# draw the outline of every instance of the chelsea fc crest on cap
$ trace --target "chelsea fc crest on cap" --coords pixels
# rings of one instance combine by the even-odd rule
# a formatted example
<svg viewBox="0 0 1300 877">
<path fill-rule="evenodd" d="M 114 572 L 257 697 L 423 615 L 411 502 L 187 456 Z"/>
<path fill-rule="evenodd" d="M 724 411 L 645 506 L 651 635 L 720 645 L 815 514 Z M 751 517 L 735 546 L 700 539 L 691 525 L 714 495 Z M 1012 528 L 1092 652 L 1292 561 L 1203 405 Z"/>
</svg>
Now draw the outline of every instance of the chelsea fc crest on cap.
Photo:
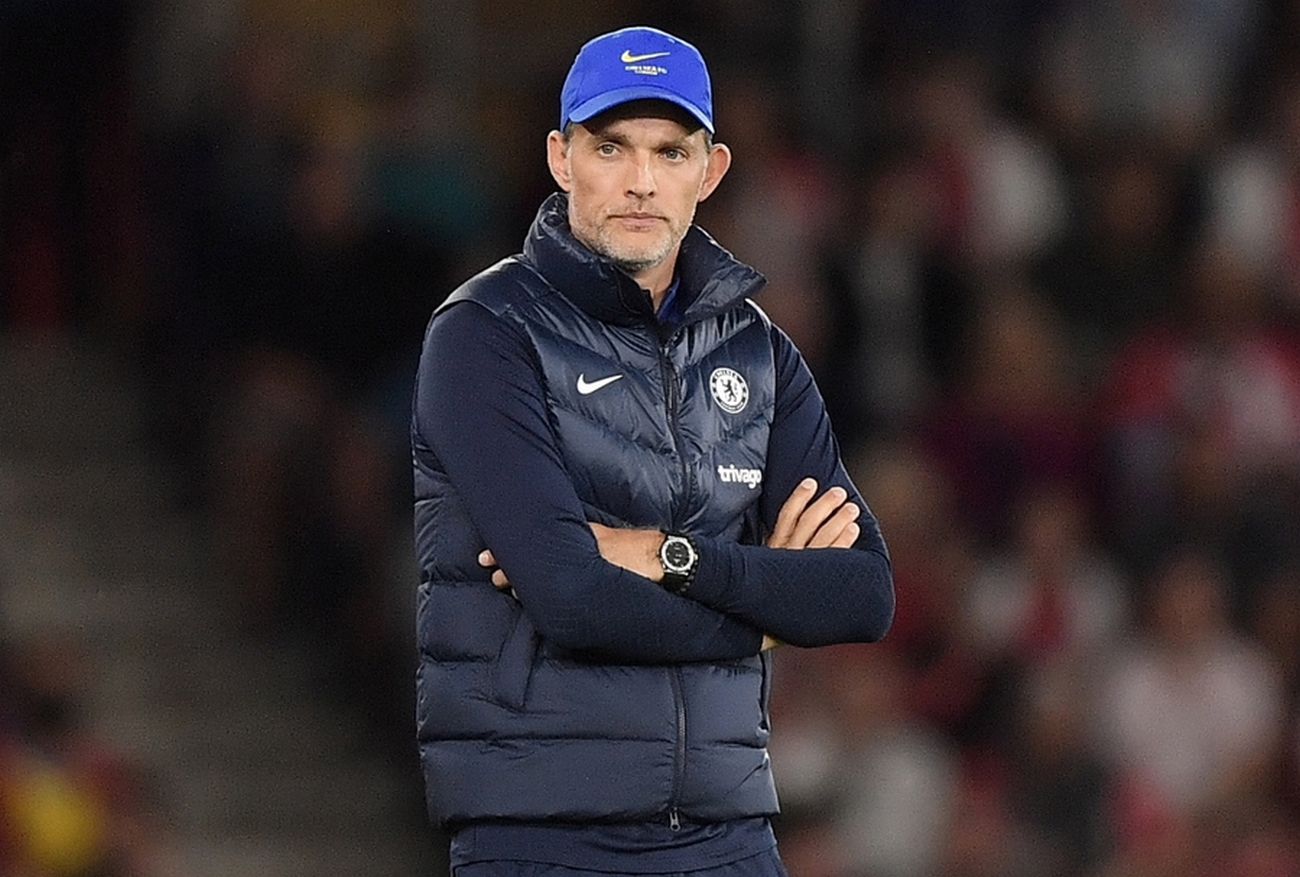
<svg viewBox="0 0 1300 877">
<path fill-rule="evenodd" d="M 716 403 L 725 411 L 732 414 L 738 413 L 744 409 L 749 399 L 749 389 L 746 381 L 740 374 L 731 368 L 719 367 L 712 372 L 709 379 L 710 391 Z"/>
</svg>

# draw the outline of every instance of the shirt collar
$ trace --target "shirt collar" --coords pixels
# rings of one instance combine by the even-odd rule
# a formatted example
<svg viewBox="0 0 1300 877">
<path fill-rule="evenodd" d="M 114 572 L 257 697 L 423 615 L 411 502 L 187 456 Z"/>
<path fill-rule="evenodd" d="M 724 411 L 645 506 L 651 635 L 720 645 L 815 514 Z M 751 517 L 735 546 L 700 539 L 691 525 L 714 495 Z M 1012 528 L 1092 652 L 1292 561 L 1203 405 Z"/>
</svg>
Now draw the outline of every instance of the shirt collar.
<svg viewBox="0 0 1300 877">
<path fill-rule="evenodd" d="M 656 315 L 661 322 L 675 324 L 682 322 L 683 312 L 678 294 L 680 279 L 678 275 L 674 274 L 673 279 L 665 293 Z"/>
</svg>

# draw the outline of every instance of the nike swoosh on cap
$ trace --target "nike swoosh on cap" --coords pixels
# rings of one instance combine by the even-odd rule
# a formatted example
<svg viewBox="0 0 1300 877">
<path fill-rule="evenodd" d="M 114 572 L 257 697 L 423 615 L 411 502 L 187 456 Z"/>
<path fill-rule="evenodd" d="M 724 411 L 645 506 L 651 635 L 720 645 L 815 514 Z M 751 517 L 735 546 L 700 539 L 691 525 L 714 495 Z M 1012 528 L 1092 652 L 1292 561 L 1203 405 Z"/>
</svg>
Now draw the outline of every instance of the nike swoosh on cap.
<svg viewBox="0 0 1300 877">
<path fill-rule="evenodd" d="M 577 389 L 580 394 L 587 395 L 592 393 L 622 378 L 623 374 L 616 374 L 589 382 L 585 378 L 585 374 L 580 374 L 577 381 Z"/>
<path fill-rule="evenodd" d="M 669 55 L 671 52 L 664 51 L 638 55 L 634 55 L 628 50 L 624 50 L 619 59 L 624 63 L 631 64 Z"/>
</svg>

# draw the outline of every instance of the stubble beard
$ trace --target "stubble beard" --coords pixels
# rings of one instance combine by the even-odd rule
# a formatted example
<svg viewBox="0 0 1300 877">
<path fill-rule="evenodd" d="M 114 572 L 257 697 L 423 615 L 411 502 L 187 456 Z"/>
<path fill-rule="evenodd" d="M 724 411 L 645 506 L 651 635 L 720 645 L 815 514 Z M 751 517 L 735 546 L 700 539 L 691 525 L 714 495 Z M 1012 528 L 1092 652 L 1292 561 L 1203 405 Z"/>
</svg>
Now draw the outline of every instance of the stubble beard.
<svg viewBox="0 0 1300 877">
<path fill-rule="evenodd" d="M 626 273 L 634 275 L 660 264 L 672 254 L 685 235 L 689 222 L 680 228 L 669 221 L 665 235 L 658 243 L 636 246 L 617 241 L 610 227 L 615 220 L 607 218 L 603 222 L 587 227 L 574 229 L 574 235 L 596 254 L 606 259 Z"/>
</svg>

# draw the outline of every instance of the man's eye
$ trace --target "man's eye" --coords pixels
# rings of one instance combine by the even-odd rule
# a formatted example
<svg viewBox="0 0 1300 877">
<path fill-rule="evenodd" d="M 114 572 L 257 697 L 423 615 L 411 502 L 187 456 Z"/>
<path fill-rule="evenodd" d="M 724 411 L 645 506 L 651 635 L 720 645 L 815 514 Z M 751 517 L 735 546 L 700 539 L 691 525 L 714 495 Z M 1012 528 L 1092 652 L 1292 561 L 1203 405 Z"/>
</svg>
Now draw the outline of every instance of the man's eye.
<svg viewBox="0 0 1300 877">
<path fill-rule="evenodd" d="M 664 157 L 671 161 L 678 161 L 685 157 L 685 154 L 683 150 L 676 148 L 669 148 L 663 151 Z"/>
<path fill-rule="evenodd" d="M 597 148 L 599 153 L 603 155 L 611 155 L 615 153 L 616 149 L 615 145 L 611 143 L 602 143 Z"/>
</svg>

